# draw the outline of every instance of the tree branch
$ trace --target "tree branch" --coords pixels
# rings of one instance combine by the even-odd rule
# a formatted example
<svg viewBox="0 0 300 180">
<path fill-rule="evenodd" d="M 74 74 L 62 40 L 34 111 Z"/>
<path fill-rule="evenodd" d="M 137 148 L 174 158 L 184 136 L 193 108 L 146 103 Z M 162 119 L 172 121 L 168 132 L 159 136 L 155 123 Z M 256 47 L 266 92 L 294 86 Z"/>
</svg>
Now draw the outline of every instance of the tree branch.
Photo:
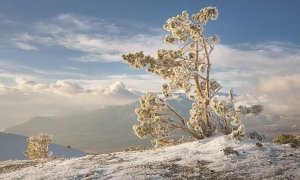
<svg viewBox="0 0 300 180">
<path fill-rule="evenodd" d="M 195 70 L 197 73 L 198 74 L 194 75 L 195 82 L 197 90 L 202 98 L 204 98 L 204 95 L 201 88 L 198 76 L 199 66 L 199 51 L 198 42 L 196 43 L 195 56 Z"/>
<path fill-rule="evenodd" d="M 180 121 L 182 125 L 186 126 L 186 122 L 184 118 L 180 115 L 170 106 L 166 104 L 167 108 L 172 112 L 173 112 L 173 113 Z"/>
</svg>

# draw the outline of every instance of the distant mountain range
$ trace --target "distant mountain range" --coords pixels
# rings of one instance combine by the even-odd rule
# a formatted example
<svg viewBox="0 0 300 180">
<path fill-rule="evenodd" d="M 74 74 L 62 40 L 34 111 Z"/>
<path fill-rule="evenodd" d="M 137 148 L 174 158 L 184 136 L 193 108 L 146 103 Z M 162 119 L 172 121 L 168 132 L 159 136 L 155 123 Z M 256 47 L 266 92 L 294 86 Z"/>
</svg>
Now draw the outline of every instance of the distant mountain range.
<svg viewBox="0 0 300 180">
<path fill-rule="evenodd" d="M 27 137 L 19 135 L 14 134 L 2 133 L 0 131 L 0 161 L 5 160 L 23 160 L 27 159 L 27 158 L 24 153 L 27 147 Z M 54 156 L 59 157 L 67 157 L 65 158 L 78 157 L 84 156 L 87 154 L 83 152 L 72 148 L 73 147 L 67 148 L 67 147 L 55 144 L 50 144 L 49 146 L 49 150 L 52 151 Z"/>
<path fill-rule="evenodd" d="M 35 117 L 28 121 L 19 125 L 8 128 L 3 132 L 19 134 L 28 136 L 37 135 L 42 131 L 52 135 L 55 143 L 66 146 L 70 145 L 72 147 L 77 148 L 86 152 L 92 152 L 105 153 L 109 152 L 120 151 L 132 145 L 139 145 L 150 146 L 150 140 L 142 140 L 135 136 L 132 129 L 133 125 L 138 123 L 137 118 L 134 112 L 135 108 L 139 106 L 139 101 L 125 105 L 114 106 L 83 113 L 76 113 L 63 116 L 43 117 Z M 243 122 L 250 131 L 256 130 L 272 138 L 277 134 L 281 132 L 287 132 L 300 133 L 299 126 L 299 120 L 296 118 L 286 118 L 283 122 L 282 117 L 274 115 L 273 116 L 262 115 L 255 117 L 245 117 Z M 189 117 L 189 110 L 191 106 L 191 102 L 183 95 L 177 95 L 176 98 L 169 100 L 169 103 L 181 113 L 185 117 Z"/>
<path fill-rule="evenodd" d="M 137 118 L 134 112 L 135 108 L 139 106 L 139 101 L 125 105 L 114 106 L 83 113 L 76 113 L 62 116 L 44 117 L 35 117 L 27 122 L 8 128 L 4 132 L 19 134 L 29 136 L 37 135 L 42 131 L 52 135 L 55 143 L 66 146 L 70 145 L 71 146 L 87 152 L 98 152 L 103 153 L 116 151 L 120 151 L 132 145 L 140 145 L 149 146 L 151 145 L 150 140 L 141 140 L 133 133 L 132 126 L 138 123 Z M 180 109 L 183 115 L 187 117 L 191 104 L 187 98 L 176 97 L 178 98 L 170 100 L 170 102 L 176 109 Z"/>
<path fill-rule="evenodd" d="M 38 134 L 42 131 L 51 134 L 55 143 L 57 143 L 61 145 L 74 147 L 89 152 L 108 152 L 120 150 L 127 147 L 130 144 L 137 145 L 135 144 L 146 143 L 141 141 L 133 134 L 132 127 L 135 122 L 136 116 L 135 118 L 134 110 L 138 105 L 138 103 L 133 103 L 122 106 L 114 106 L 89 112 L 72 114 L 63 116 L 43 117 L 35 117 L 25 123 L 6 129 L 5 132 L 13 133 L 30 136 Z"/>
</svg>

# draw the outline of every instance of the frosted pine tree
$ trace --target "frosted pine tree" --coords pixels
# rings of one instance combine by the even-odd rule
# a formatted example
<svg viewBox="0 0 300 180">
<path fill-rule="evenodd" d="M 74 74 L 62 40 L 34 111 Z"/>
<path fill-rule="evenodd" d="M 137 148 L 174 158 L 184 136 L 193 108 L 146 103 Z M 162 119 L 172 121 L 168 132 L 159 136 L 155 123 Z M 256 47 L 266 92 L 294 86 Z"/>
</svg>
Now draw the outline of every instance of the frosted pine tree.
<svg viewBox="0 0 300 180">
<path fill-rule="evenodd" d="M 170 82 L 162 85 L 162 92 L 166 98 L 159 98 L 155 93 L 146 93 L 140 100 L 141 107 L 136 109 L 136 113 L 138 117 L 139 124 L 133 127 L 135 134 L 141 138 L 151 137 L 154 147 L 160 147 L 164 146 L 172 141 L 169 136 L 172 131 L 179 129 L 188 133 L 193 137 L 197 139 L 202 139 L 211 135 L 217 131 L 227 134 L 232 134 L 236 137 L 240 137 L 244 135 L 244 127 L 241 123 L 240 118 L 240 114 L 257 113 L 262 112 L 262 106 L 258 105 L 250 107 L 241 106 L 236 108 L 234 105 L 233 91 L 231 89 L 226 100 L 219 100 L 216 95 L 222 87 L 216 80 L 210 78 L 210 74 L 212 66 L 211 61 L 211 55 L 215 44 L 219 43 L 219 35 L 214 35 L 207 38 L 204 34 L 205 26 L 209 20 L 216 20 L 218 17 L 218 11 L 216 7 L 206 7 L 190 17 L 188 12 L 184 10 L 181 14 L 167 20 L 163 28 L 171 33 L 165 36 L 165 43 L 178 47 L 177 51 L 173 49 L 169 50 L 163 49 L 157 51 L 157 58 L 147 55 L 142 52 L 132 53 L 126 54 L 121 57 L 134 68 L 145 68 L 150 72 L 155 74 Z M 165 101 L 177 90 L 184 90 L 192 102 L 192 106 L 189 120 L 186 119 Z"/>
<path fill-rule="evenodd" d="M 49 151 L 48 146 L 49 144 L 53 142 L 52 139 L 51 135 L 42 132 L 36 137 L 31 137 L 27 138 L 27 150 L 25 151 L 25 155 L 27 156 L 29 160 L 38 159 L 42 159 L 51 157 L 52 153 L 52 152 Z"/>
</svg>

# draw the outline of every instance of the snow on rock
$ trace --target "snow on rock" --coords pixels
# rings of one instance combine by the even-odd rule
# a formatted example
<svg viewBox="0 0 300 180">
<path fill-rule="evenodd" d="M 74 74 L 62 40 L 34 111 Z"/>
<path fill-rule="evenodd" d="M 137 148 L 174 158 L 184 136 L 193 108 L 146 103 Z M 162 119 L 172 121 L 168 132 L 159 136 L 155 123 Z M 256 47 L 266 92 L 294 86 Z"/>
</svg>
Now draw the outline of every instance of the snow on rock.
<svg viewBox="0 0 300 180">
<path fill-rule="evenodd" d="M 148 150 L 140 152 L 119 152 L 107 154 L 93 155 L 88 155 L 84 157 L 68 159 L 57 159 L 39 162 L 25 161 L 6 161 L 0 162 L 0 179 L 262 179 L 300 179 L 300 153 L 299 149 L 293 149 L 288 146 L 282 146 L 267 142 L 263 142 L 261 147 L 256 146 L 256 141 L 251 139 L 246 139 L 242 141 L 235 140 L 229 136 L 224 136 L 213 137 L 200 141 L 191 142 L 168 147 L 163 149 L 155 150 Z M 239 153 L 226 156 L 222 150 L 227 147 L 231 147 Z"/>
</svg>

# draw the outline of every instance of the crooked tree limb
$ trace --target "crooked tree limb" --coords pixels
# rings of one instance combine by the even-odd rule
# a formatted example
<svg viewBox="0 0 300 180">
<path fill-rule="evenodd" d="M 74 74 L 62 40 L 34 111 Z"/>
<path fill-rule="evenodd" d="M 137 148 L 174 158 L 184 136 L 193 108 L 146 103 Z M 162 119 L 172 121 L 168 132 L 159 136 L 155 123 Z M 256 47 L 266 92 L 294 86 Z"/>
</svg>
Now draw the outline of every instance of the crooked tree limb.
<svg viewBox="0 0 300 180">
<path fill-rule="evenodd" d="M 186 122 L 184 118 L 180 115 L 170 106 L 166 104 L 166 107 L 179 119 L 182 125 L 186 126 Z"/>
<path fill-rule="evenodd" d="M 194 132 L 193 132 L 186 127 L 180 125 L 170 124 L 175 128 L 177 128 L 182 130 L 192 135 L 192 136 L 198 140 L 200 140 L 204 138 L 203 136 L 198 134 Z"/>
<path fill-rule="evenodd" d="M 177 117 L 180 121 L 180 124 L 176 125 L 178 124 L 174 124 L 170 122 L 170 123 L 173 127 L 181 129 L 186 132 L 190 134 L 195 138 L 198 140 L 205 138 L 201 135 L 197 133 L 192 131 L 188 128 L 186 124 L 186 120 L 179 114 L 170 106 L 166 104 L 166 105 L 170 111 L 174 113 L 173 115 Z"/>
</svg>

